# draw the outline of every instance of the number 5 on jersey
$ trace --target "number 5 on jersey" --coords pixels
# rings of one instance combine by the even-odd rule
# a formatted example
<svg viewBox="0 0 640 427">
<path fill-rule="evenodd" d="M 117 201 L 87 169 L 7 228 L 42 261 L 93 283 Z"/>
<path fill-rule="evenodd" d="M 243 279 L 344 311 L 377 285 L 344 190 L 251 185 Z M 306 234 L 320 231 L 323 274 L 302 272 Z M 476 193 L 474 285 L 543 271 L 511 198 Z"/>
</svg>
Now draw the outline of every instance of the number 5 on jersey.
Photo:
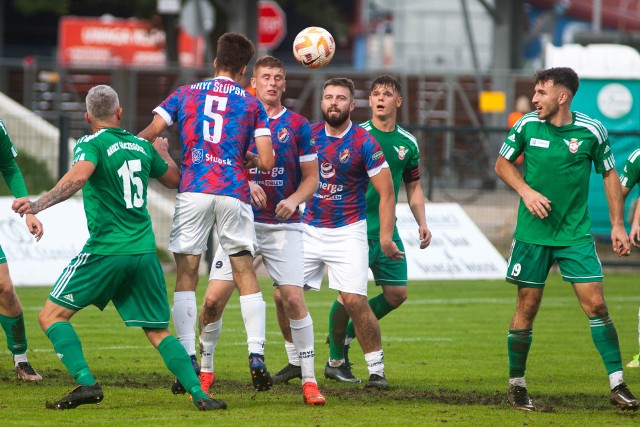
<svg viewBox="0 0 640 427">
<path fill-rule="evenodd" d="M 215 111 L 226 111 L 228 97 L 223 97 L 207 95 L 205 101 L 204 114 L 213 120 L 213 135 L 210 130 L 211 122 L 204 119 L 203 128 L 203 135 L 205 140 L 217 145 L 220 142 L 221 138 L 223 123 L 223 117 L 214 111 L 214 101 L 216 105 Z"/>
</svg>

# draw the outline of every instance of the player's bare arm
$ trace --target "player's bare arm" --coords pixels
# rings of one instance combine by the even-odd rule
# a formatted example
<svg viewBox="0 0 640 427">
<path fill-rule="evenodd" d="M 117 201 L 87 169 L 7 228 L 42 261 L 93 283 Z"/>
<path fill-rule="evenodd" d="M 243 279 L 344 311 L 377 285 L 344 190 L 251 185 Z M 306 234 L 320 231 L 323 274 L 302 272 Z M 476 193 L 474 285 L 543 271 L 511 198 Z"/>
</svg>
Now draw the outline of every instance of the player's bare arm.
<svg viewBox="0 0 640 427">
<path fill-rule="evenodd" d="M 618 175 L 615 169 L 611 169 L 603 173 L 603 177 L 605 192 L 609 208 L 610 219 L 612 228 L 611 236 L 613 251 L 620 256 L 626 256 L 630 255 L 630 246 L 629 237 L 626 232 L 623 219 L 624 211 L 624 206 L 623 195 Z"/>
<path fill-rule="evenodd" d="M 275 162 L 271 136 L 259 136 L 255 138 L 256 148 L 258 152 L 258 160 L 257 165 L 258 169 L 262 171 L 267 171 L 274 167 Z"/>
<path fill-rule="evenodd" d="M 36 214 L 47 208 L 63 201 L 70 197 L 83 187 L 86 182 L 95 170 L 95 164 L 88 161 L 79 161 L 73 165 L 70 171 L 65 174 L 56 185 L 55 187 L 34 202 L 32 202 L 25 198 L 15 200 L 12 205 L 12 209 L 21 216 L 28 214 Z"/>
<path fill-rule="evenodd" d="M 159 182 L 168 188 L 177 189 L 179 185 L 180 177 L 180 169 L 170 155 L 168 150 L 169 146 L 167 138 L 157 137 L 153 142 L 154 147 L 163 160 L 167 163 L 169 167 L 163 175 L 157 178 Z"/>
<path fill-rule="evenodd" d="M 43 234 L 43 228 L 42 223 L 38 220 L 36 216 L 31 214 L 26 214 L 26 224 L 29 231 L 35 238 L 37 242 L 40 240 Z M 29 199 L 25 197 L 25 199 Z"/>
<path fill-rule="evenodd" d="M 502 156 L 498 156 L 495 166 L 495 172 L 499 178 L 518 193 L 522 199 L 525 205 L 531 214 L 541 219 L 546 218 L 551 210 L 551 201 L 542 194 L 531 188 L 524 180 L 517 168 L 508 160 Z"/>
<path fill-rule="evenodd" d="M 262 187 L 253 181 L 249 181 L 249 184 L 251 196 L 251 204 L 256 207 L 265 208 L 267 201 L 267 196 Z"/>
<path fill-rule="evenodd" d="M 312 161 L 300 163 L 301 173 L 301 181 L 296 191 L 287 198 L 279 202 L 275 208 L 276 218 L 281 221 L 288 220 L 296 210 L 299 205 L 307 201 L 315 192 L 318 188 L 319 180 L 319 169 L 317 159 Z"/>
<path fill-rule="evenodd" d="M 418 227 L 420 243 L 420 249 L 426 249 L 430 244 L 432 236 L 430 231 L 426 223 L 425 204 L 425 199 L 424 194 L 420 185 L 420 180 L 415 180 L 417 181 L 406 182 L 405 185 L 408 203 Z"/>
<path fill-rule="evenodd" d="M 136 136 L 143 138 L 149 141 L 154 141 L 167 127 L 167 123 L 159 114 L 155 114 L 155 115 L 151 123 Z"/>
<path fill-rule="evenodd" d="M 392 240 L 395 221 L 395 196 L 391 174 L 388 167 L 380 169 L 380 172 L 370 178 L 371 183 L 380 196 L 379 208 L 380 226 L 380 242 L 381 248 L 386 257 L 393 260 L 401 260 L 404 256 L 404 252 L 400 251 L 397 246 Z"/>
<path fill-rule="evenodd" d="M 632 227 L 629 235 L 631 244 L 636 247 L 640 247 L 640 203 L 636 202 L 635 208 L 632 221 Z"/>
</svg>

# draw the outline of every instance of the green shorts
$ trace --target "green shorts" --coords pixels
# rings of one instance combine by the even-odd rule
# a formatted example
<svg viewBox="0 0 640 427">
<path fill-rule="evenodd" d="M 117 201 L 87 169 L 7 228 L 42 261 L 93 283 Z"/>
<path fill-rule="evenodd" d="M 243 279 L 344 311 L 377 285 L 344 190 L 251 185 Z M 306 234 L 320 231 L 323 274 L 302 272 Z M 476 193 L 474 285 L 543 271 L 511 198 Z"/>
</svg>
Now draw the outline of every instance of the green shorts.
<svg viewBox="0 0 640 427">
<path fill-rule="evenodd" d="M 408 281 L 407 264 L 406 258 L 399 260 L 391 260 L 385 256 L 381 249 L 379 240 L 368 239 L 369 253 L 369 267 L 372 271 L 376 286 L 386 285 L 393 286 L 407 286 Z M 398 237 L 393 238 L 400 251 L 404 252 L 404 248 L 402 240 Z"/>
<path fill-rule="evenodd" d="M 70 262 L 56 282 L 50 293 L 49 300 L 61 306 L 74 310 L 79 310 L 90 305 L 95 305 L 102 311 L 111 300 L 127 326 L 161 329 L 169 327 L 170 313 L 164 276 L 156 254 L 152 253 L 135 255 L 101 255 L 86 253 L 81 253 Z"/>
<path fill-rule="evenodd" d="M 572 283 L 603 282 L 603 273 L 601 264 L 596 252 L 595 243 L 591 242 L 568 246 L 559 247 L 536 245 L 514 240 L 511 255 L 509 259 L 506 281 L 519 286 L 537 288 L 543 288 L 551 266 L 557 261 L 563 280 Z"/>
</svg>

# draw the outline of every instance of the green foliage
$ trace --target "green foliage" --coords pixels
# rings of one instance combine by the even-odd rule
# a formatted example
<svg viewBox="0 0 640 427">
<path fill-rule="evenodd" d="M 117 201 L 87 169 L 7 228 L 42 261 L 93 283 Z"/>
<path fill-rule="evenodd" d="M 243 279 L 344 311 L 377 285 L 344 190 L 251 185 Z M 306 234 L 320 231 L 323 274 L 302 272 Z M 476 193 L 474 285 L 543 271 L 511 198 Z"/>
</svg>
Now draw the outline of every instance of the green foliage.
<svg viewBox="0 0 640 427">
<path fill-rule="evenodd" d="M 531 414 L 511 409 L 506 402 L 507 372 L 506 335 L 515 304 L 516 287 L 501 281 L 411 282 L 408 301 L 381 321 L 386 372 L 393 389 L 385 392 L 366 392 L 361 385 L 340 384 L 323 378 L 322 372 L 329 353 L 324 343 L 328 328 L 327 313 L 336 294 L 324 284 L 322 291 L 305 293 L 314 324 L 316 341 L 316 372 L 320 389 L 328 399 L 326 407 L 304 407 L 298 379 L 258 394 L 251 389 L 247 363 L 246 338 L 236 292 L 232 297 L 224 316 L 224 327 L 215 357 L 215 397 L 228 401 L 229 410 L 212 413 L 199 413 L 185 396 L 173 396 L 169 390 L 173 379 L 139 328 L 126 328 L 111 304 L 102 312 L 90 306 L 72 319 L 93 374 L 102 383 L 105 394 L 103 403 L 61 412 L 45 410 L 44 403 L 63 396 L 74 384 L 37 323 L 37 314 L 50 289 L 44 288 L 17 288 L 23 305 L 29 343 L 29 359 L 45 379 L 38 385 L 16 382 L 8 350 L 0 348 L 0 412 L 13 425 L 71 425 L 83 420 L 92 425 L 126 426 L 135 425 L 195 426 L 200 424 L 270 426 L 414 426 L 437 425 L 492 426 L 520 425 L 535 426 L 637 426 L 640 422 L 639 413 L 623 413 L 608 404 L 608 379 L 590 336 L 588 319 L 581 310 L 570 285 L 555 274 L 550 278 L 535 326 L 527 374 L 529 392 L 540 410 Z M 627 362 L 638 350 L 637 331 L 639 296 L 637 289 L 637 273 L 607 275 L 606 292 L 609 309 L 621 341 L 623 362 Z M 287 363 L 282 339 L 276 323 L 271 282 L 263 278 L 261 283 L 267 306 L 266 364 L 274 374 Z M 366 378 L 367 370 L 359 344 L 353 343 L 350 354 L 355 376 Z M 625 369 L 625 378 L 632 391 L 640 395 L 640 369 Z M 197 291 L 201 303 L 207 279 L 202 277 Z M 167 276 L 170 302 L 176 276 Z M 374 286 L 369 286 L 370 295 L 380 291 Z"/>
<path fill-rule="evenodd" d="M 27 16 L 41 12 L 52 12 L 59 15 L 67 14 L 69 11 L 70 0 L 57 0 L 53 1 L 49 0 L 13 0 L 15 8 L 25 15 Z"/>
<path fill-rule="evenodd" d="M 23 175 L 29 194 L 34 195 L 47 191 L 53 187 L 56 182 L 52 177 L 47 167 L 46 163 L 35 158 L 25 152 L 21 152 L 16 158 L 18 165 Z M 3 179 L 0 185 L 0 196 L 13 196 Z"/>
</svg>

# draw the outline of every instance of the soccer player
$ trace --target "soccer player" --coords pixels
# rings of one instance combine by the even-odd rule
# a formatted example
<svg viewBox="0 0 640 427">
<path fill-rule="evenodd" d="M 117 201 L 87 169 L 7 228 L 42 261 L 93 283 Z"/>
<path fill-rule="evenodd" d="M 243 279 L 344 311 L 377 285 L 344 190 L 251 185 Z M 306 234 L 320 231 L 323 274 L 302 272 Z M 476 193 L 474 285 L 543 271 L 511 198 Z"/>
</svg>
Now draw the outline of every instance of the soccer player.
<svg viewBox="0 0 640 427">
<path fill-rule="evenodd" d="M 245 73 L 248 63 L 255 53 L 255 48 L 248 38 L 238 33 L 226 33 L 218 39 L 214 78 L 179 88 L 154 110 L 154 120 L 138 135 L 152 141 L 169 125 L 178 122 L 183 157 L 181 178 L 170 237 L 169 250 L 173 252 L 177 268 L 177 275 L 172 313 L 177 336 L 191 357 L 195 372 L 200 372 L 195 353 L 195 334 L 197 309 L 195 293 L 201 256 L 207 249 L 207 239 L 215 223 L 221 247 L 230 257 L 234 280 L 240 293 L 240 303 L 247 333 L 250 370 L 254 387 L 260 391 L 271 388 L 271 378 L 264 362 L 265 322 L 265 304 L 258 284 L 253 265 L 255 237 L 250 191 L 244 163 L 250 143 L 254 142 L 258 155 L 248 155 L 251 165 L 262 171 L 270 171 L 274 164 L 274 160 L 267 114 L 259 101 L 237 83 Z M 174 393 L 185 393 L 184 387 L 177 380 L 171 388 Z"/>
<path fill-rule="evenodd" d="M 588 317 L 592 338 L 609 375 L 611 403 L 624 410 L 637 410 L 640 405 L 624 382 L 619 342 L 603 293 L 603 273 L 590 230 L 590 222 L 587 205 L 590 172 L 593 164 L 597 173 L 602 174 L 612 225 L 611 237 L 613 249 L 619 256 L 627 256 L 630 252 L 629 239 L 623 224 L 623 203 L 621 189 L 606 130 L 600 122 L 569 108 L 579 85 L 579 78 L 572 69 L 562 67 L 538 71 L 535 76 L 535 90 L 532 100 L 536 110 L 524 115 L 508 133 L 495 165 L 495 173 L 521 196 L 515 233 L 505 281 L 518 286 L 516 308 L 508 333 L 509 375 L 508 401 L 514 408 L 526 411 L 536 410 L 528 394 L 524 377 L 527 359 L 532 340 L 533 323 L 541 302 L 546 279 L 553 263 L 557 261 L 564 280 L 571 283 L 582 309 Z M 524 152 L 524 177 L 512 163 Z"/>
<path fill-rule="evenodd" d="M 325 121 L 312 125 L 312 133 L 317 147 L 320 166 L 320 184 L 315 194 L 308 200 L 302 219 L 304 226 L 304 270 L 306 286 L 319 291 L 322 282 L 324 267 L 328 267 L 329 287 L 339 292 L 338 300 L 354 323 L 369 371 L 369 380 L 364 387 L 384 389 L 389 386 L 384 374 L 383 354 L 379 324 L 367 301 L 368 268 L 365 191 L 370 182 L 380 196 L 379 210 L 380 222 L 380 249 L 389 259 L 400 260 L 404 255 L 393 241 L 393 233 L 395 214 L 395 201 L 392 178 L 382 150 L 373 136 L 350 120 L 350 114 L 355 107 L 353 82 L 346 78 L 332 78 L 324 83 L 321 108 Z M 337 360 L 330 358 L 325 368 L 325 376 L 332 378 L 335 372 L 347 372 L 344 359 Z M 346 315 L 335 328 L 346 330 L 348 319 Z M 284 320 L 280 314 L 278 321 Z"/>
<path fill-rule="evenodd" d="M 46 405 L 51 409 L 71 409 L 83 404 L 98 403 L 103 400 L 103 391 L 91 372 L 85 359 L 79 339 L 69 320 L 79 311 L 90 305 L 95 305 L 102 311 L 111 300 L 126 326 L 141 327 L 151 343 L 160 353 L 168 369 L 179 378 L 193 398 L 193 402 L 199 410 L 226 409 L 226 402 L 212 399 L 201 390 L 199 381 L 193 370 L 188 354 L 168 329 L 170 314 L 163 272 L 157 257 L 155 239 L 147 206 L 147 191 L 149 178 L 154 177 L 167 187 L 177 188 L 180 170 L 169 156 L 167 139 L 160 138 L 152 144 L 120 128 L 122 113 L 116 92 L 110 86 L 100 85 L 90 89 L 87 95 L 85 118 L 90 124 L 94 133 L 80 138 L 74 150 L 73 166 L 52 189 L 33 203 L 24 197 L 13 202 L 13 210 L 21 215 L 37 213 L 67 199 L 81 189 L 90 237 L 79 255 L 74 258 L 59 277 L 39 315 L 39 322 L 62 362 L 77 382 L 78 386 L 55 403 Z"/>
<path fill-rule="evenodd" d="M 298 206 L 309 198 L 317 189 L 319 171 L 316 152 L 309 122 L 303 117 L 282 106 L 282 96 L 286 88 L 285 68 L 281 61 L 271 56 L 266 56 L 259 59 L 254 66 L 251 84 L 268 115 L 276 161 L 275 166 L 265 173 L 254 168 L 250 170 L 250 181 L 257 239 L 257 254 L 262 255 L 265 266 L 275 285 L 280 291 L 286 315 L 292 326 L 293 342 L 291 346 L 302 362 L 297 368 L 302 379 L 303 400 L 310 405 L 325 405 L 325 399 L 318 389 L 314 371 L 314 342 L 313 323 L 304 300 L 303 253 L 302 228 Z M 209 283 L 200 317 L 201 385 L 206 392 L 215 380 L 213 358 L 222 325 L 222 314 L 234 288 L 234 284 L 229 259 L 222 249 L 218 248 L 212 267 Z"/>
<path fill-rule="evenodd" d="M 431 233 L 426 224 L 425 209 L 425 198 L 420 185 L 419 165 L 420 155 L 416 138 L 396 123 L 397 111 L 402 103 L 401 86 L 397 79 L 389 75 L 383 75 L 373 81 L 368 102 L 372 112 L 372 119 L 360 125 L 374 136 L 381 147 L 393 178 L 395 198 L 397 198 L 401 182 L 404 182 L 409 206 L 418 226 L 419 248 L 424 249 L 430 245 Z M 369 266 L 372 271 L 376 285 L 381 287 L 382 293 L 368 300 L 376 319 L 382 318 L 400 306 L 407 298 L 407 263 L 405 258 L 394 260 L 388 259 L 380 249 L 379 193 L 369 186 L 366 193 L 366 218 L 369 253 Z M 348 351 L 350 343 L 356 336 L 353 321 L 349 322 L 344 340 L 344 330 L 334 331 L 335 320 L 346 317 L 346 310 L 337 300 L 332 307 L 329 323 L 330 357 L 336 360 L 345 359 L 345 367 L 349 370 Z M 395 226 L 392 239 L 400 250 L 404 252 L 404 245 Z M 351 379 L 352 375 L 333 375 L 335 371 L 329 371 L 329 377 L 339 381 Z"/>
<path fill-rule="evenodd" d="M 632 151 L 626 162 L 623 171 L 620 175 L 620 181 L 622 185 L 622 193 L 625 200 L 635 185 L 640 183 L 640 149 Z M 640 203 L 636 202 L 632 223 L 632 227 L 629 235 L 631 244 L 636 247 L 640 247 Z M 640 352 L 632 357 L 632 360 L 625 366 L 633 368 L 640 367 Z M 638 315 L 638 341 L 640 347 L 640 309 Z"/>
<path fill-rule="evenodd" d="M 22 307 L 13 285 L 9 272 L 6 256 L 0 246 L 0 323 L 6 335 L 7 347 L 12 354 L 17 378 L 25 381 L 38 382 L 43 378 L 36 372 L 29 362 L 26 354 L 27 348 L 27 340 Z M 0 173 L 15 198 L 26 198 L 28 195 L 23 176 L 15 159 L 18 154 L 10 138 L 4 123 L 0 120 Z M 39 241 L 43 233 L 42 225 L 35 215 L 28 214 L 26 218 L 26 224 L 29 231 Z"/>
</svg>

